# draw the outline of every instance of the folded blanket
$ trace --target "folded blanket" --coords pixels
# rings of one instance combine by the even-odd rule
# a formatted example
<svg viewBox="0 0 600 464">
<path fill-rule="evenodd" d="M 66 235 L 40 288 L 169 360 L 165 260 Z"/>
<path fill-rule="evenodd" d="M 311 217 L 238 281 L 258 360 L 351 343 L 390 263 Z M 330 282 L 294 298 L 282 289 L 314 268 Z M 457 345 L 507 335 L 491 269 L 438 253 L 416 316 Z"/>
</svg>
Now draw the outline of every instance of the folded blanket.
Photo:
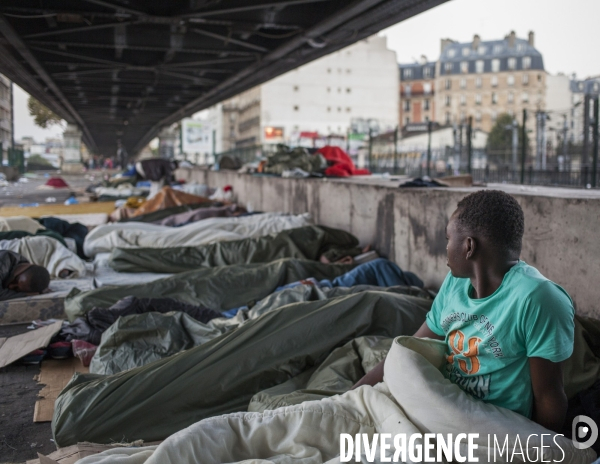
<svg viewBox="0 0 600 464">
<path fill-rule="evenodd" d="M 306 226 L 259 237 L 244 238 L 240 240 L 220 242 L 194 247 L 157 248 L 132 248 L 116 249 L 111 253 L 110 266 L 118 272 L 157 272 L 176 273 L 206 267 L 215 267 L 233 264 L 254 263 L 266 263 L 282 258 L 294 258 L 312 260 L 318 260 L 322 254 L 335 249 L 340 254 L 346 253 L 352 256 L 359 254 L 358 239 L 351 234 L 341 230 L 320 226 Z"/>
</svg>

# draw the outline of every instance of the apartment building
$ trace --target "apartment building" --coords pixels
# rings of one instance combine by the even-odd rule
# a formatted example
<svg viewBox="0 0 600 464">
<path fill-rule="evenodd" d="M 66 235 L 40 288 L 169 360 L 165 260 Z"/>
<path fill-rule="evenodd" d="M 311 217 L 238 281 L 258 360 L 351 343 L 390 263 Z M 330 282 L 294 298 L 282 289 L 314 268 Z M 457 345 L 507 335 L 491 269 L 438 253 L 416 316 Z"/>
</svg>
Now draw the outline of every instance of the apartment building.
<svg viewBox="0 0 600 464">
<path fill-rule="evenodd" d="M 11 146 L 12 140 L 12 102 L 11 81 L 0 73 L 0 143 L 2 143 L 3 149 L 4 151 Z"/>
<path fill-rule="evenodd" d="M 436 62 L 431 62 L 427 61 L 426 57 L 422 56 L 420 61 L 417 63 L 399 65 L 400 81 L 400 98 L 399 119 L 401 127 L 406 127 L 410 124 L 421 123 L 426 123 L 430 121 L 436 121 L 435 94 L 435 80 Z"/>
<path fill-rule="evenodd" d="M 535 125 L 535 113 L 546 109 L 546 77 L 542 54 L 534 47 L 534 33 L 530 31 L 528 39 L 517 38 L 514 31 L 501 40 L 482 41 L 479 35 L 475 35 L 471 43 L 458 43 L 448 39 L 441 40 L 441 54 L 436 71 L 436 90 L 438 122 L 448 125 L 465 121 L 468 117 L 472 117 L 474 128 L 489 132 L 500 114 L 507 113 L 521 120 L 522 109 L 527 109 L 529 115 L 527 127 L 534 129 Z"/>
<path fill-rule="evenodd" d="M 397 127 L 399 114 L 398 69 L 396 53 L 388 49 L 386 37 L 374 36 L 307 64 L 227 100 L 211 109 L 222 112 L 221 122 L 216 129 L 222 151 L 266 143 L 296 143 L 303 137 L 346 137 L 350 130 L 365 123 L 382 131 L 392 130 Z"/>
</svg>

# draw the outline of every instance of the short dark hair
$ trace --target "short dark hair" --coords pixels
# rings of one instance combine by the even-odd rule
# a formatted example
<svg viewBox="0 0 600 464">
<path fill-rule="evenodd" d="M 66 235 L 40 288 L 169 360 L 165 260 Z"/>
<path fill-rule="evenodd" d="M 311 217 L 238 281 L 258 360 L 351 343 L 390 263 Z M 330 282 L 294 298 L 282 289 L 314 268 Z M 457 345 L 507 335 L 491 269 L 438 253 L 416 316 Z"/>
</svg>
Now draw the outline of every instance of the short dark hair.
<svg viewBox="0 0 600 464">
<path fill-rule="evenodd" d="M 22 275 L 26 276 L 29 288 L 27 290 L 33 293 L 40 293 L 48 288 L 49 283 L 50 279 L 49 273 L 46 268 L 36 265 L 32 265 L 25 270 Z"/>
<path fill-rule="evenodd" d="M 482 190 L 468 195 L 458 203 L 458 212 L 456 217 L 459 227 L 484 236 L 490 239 L 505 252 L 521 254 L 522 240 L 524 230 L 524 216 L 523 211 L 516 199 L 503 191 L 495 190 Z"/>
</svg>

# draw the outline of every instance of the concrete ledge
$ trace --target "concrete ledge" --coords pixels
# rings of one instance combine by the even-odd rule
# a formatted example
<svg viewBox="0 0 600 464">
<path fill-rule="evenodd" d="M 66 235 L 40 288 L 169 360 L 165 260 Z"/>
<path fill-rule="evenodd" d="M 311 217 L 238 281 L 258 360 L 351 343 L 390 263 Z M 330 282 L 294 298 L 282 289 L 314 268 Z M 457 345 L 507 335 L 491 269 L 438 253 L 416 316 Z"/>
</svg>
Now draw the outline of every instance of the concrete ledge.
<svg viewBox="0 0 600 464">
<path fill-rule="evenodd" d="M 357 236 L 362 244 L 372 244 L 380 253 L 396 262 L 401 268 L 415 272 L 431 287 L 439 287 L 447 273 L 445 247 L 445 226 L 458 201 L 467 194 L 482 188 L 398 189 L 399 182 L 378 178 L 328 179 L 291 179 L 253 176 L 230 171 L 212 171 L 196 168 L 178 170 L 176 177 L 214 187 L 231 185 L 239 203 L 257 210 L 268 212 L 280 211 L 296 214 L 310 212 L 313 216 L 315 223 L 346 230 Z M 487 188 L 502 189 L 515 196 L 524 210 L 526 223 L 522 259 L 536 267 L 546 276 L 566 289 L 574 300 L 578 314 L 600 318 L 600 191 L 520 186 L 504 184 L 490 184 Z"/>
</svg>

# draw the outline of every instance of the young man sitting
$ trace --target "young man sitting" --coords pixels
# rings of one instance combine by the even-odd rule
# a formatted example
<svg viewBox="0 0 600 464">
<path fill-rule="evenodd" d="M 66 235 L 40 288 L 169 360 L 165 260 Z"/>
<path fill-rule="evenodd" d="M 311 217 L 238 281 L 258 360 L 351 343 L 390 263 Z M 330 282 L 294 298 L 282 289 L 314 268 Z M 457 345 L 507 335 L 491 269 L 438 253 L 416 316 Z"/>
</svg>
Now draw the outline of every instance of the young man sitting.
<svg viewBox="0 0 600 464">
<path fill-rule="evenodd" d="M 49 284 L 50 278 L 48 271 L 43 267 L 31 264 L 24 258 L 20 255 L 14 252 L 6 250 L 0 250 L 0 301 L 6 300 L 44 293 L 46 292 Z"/>
<path fill-rule="evenodd" d="M 547 279 L 537 270 L 519 259 L 524 228 L 524 216 L 521 207 L 513 197 L 501 191 L 485 190 L 468 195 L 460 201 L 446 228 L 448 274 L 424 323 L 414 336 L 443 340 L 447 343 L 447 377 L 468 393 L 482 400 L 517 412 L 554 431 L 560 431 L 566 416 L 567 400 L 563 386 L 561 363 L 572 354 L 574 339 L 574 308 L 570 297 L 561 287 Z M 354 386 L 373 385 L 383 380 L 383 361 Z"/>
</svg>

